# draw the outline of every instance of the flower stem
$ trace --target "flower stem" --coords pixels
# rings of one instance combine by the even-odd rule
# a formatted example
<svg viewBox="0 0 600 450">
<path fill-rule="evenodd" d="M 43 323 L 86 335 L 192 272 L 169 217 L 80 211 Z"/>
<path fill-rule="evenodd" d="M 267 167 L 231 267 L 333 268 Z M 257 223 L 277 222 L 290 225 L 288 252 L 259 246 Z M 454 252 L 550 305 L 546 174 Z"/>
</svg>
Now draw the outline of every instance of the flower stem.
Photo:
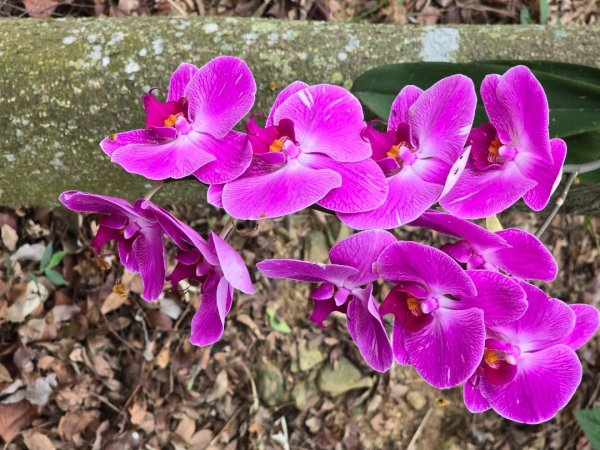
<svg viewBox="0 0 600 450">
<path fill-rule="evenodd" d="M 219 235 L 222 239 L 226 240 L 227 236 L 232 229 L 234 228 L 235 224 L 235 219 L 230 216 L 229 219 L 222 230 Z"/>
<path fill-rule="evenodd" d="M 159 191 L 164 185 L 165 183 L 162 181 L 160 181 L 157 183 L 151 188 L 148 191 L 144 196 L 145 201 L 146 200 L 151 200 L 151 199 L 155 193 Z"/>
<path fill-rule="evenodd" d="M 566 198 L 570 188 L 580 171 L 576 170 L 571 172 L 560 195 L 556 200 L 553 208 L 542 224 L 538 229 L 535 234 L 536 237 L 540 238 L 554 218 L 563 204 Z"/>
</svg>

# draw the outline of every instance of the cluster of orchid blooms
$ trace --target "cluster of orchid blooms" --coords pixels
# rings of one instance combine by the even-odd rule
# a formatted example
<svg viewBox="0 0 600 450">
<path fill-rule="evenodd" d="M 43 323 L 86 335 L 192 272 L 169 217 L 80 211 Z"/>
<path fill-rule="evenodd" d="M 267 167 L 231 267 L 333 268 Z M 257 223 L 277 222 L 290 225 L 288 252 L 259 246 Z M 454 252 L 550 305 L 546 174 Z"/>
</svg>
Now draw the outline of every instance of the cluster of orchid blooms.
<svg viewBox="0 0 600 450">
<path fill-rule="evenodd" d="M 253 107 L 257 87 L 247 64 L 238 58 L 221 56 L 199 68 L 184 63 L 173 73 L 165 102 L 158 100 L 152 91 L 141 98 L 146 112 L 146 128 L 111 135 L 100 143 L 103 151 L 125 170 L 156 181 L 193 176 L 208 186 L 208 201 L 235 218 L 257 220 L 284 216 L 316 205 L 337 215 L 341 221 L 359 232 L 337 243 L 330 251 L 330 264 L 286 259 L 261 261 L 256 266 L 267 278 L 319 283 L 311 292 L 313 322 L 321 326 L 333 311 L 346 315 L 348 331 L 366 362 L 376 371 L 388 371 L 394 362 L 412 366 L 430 385 L 442 389 L 463 385 L 465 406 L 474 413 L 491 409 L 515 422 L 538 423 L 550 419 L 570 400 L 582 378 L 582 367 L 575 352 L 595 334 L 600 321 L 598 310 L 586 304 L 570 304 L 549 297 L 529 280 L 553 281 L 558 271 L 552 255 L 534 235 L 515 228 L 492 232 L 469 221 L 497 214 L 521 199 L 534 210 L 543 210 L 560 179 L 566 152 L 564 140 L 548 138 L 549 110 L 544 90 L 529 69 L 519 65 L 501 75 L 487 75 L 481 86 L 481 96 L 490 122 L 472 129 L 477 98 L 472 80 L 462 75 L 446 77 L 425 91 L 410 85 L 401 90 L 392 105 L 386 132 L 377 122 L 365 123 L 360 103 L 347 89 L 327 84 L 310 86 L 297 80 L 280 92 L 267 118 L 254 115 L 246 122 L 246 134 L 232 129 Z M 191 325 L 191 343 L 206 346 L 220 340 L 236 289 L 251 295 L 255 291 L 242 257 L 221 237 L 211 231 L 208 240 L 147 198 L 131 204 L 123 199 L 70 190 L 59 197 L 70 210 L 99 214 L 99 229 L 91 245 L 99 252 L 108 241 L 117 241 L 120 260 L 129 271 L 139 272 L 144 284 L 143 298 L 151 302 L 162 295 L 165 277 L 175 288 L 182 279 L 196 280 L 201 286 L 202 300 Z M 411 241 L 398 241 L 388 230 L 404 225 L 429 228 L 455 239 L 439 249 Z M 178 248 L 175 268 L 168 274 L 164 236 L 168 236 Z M 373 284 L 380 278 L 391 286 L 375 289 L 388 294 L 377 300 Z M 383 319 L 393 316 L 393 329 L 390 338 Z M 447 213 L 431 209 L 437 202 Z"/>
</svg>

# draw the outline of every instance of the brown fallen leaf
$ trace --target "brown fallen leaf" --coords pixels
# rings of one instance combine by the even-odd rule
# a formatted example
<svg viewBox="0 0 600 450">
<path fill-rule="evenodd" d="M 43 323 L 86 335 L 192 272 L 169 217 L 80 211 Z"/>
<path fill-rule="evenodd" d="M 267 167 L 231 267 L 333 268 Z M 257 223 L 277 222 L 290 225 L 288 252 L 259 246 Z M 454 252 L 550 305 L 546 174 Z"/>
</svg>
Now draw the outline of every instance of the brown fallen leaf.
<svg viewBox="0 0 600 450">
<path fill-rule="evenodd" d="M 0 227 L 0 232 L 2 241 L 5 247 L 11 252 L 15 250 L 18 239 L 18 235 L 14 228 L 7 224 L 5 224 Z"/>
<path fill-rule="evenodd" d="M 187 443 L 190 441 L 195 432 L 195 421 L 188 416 L 184 414 L 181 419 L 175 431 L 176 435 L 177 434 Z"/>
<path fill-rule="evenodd" d="M 10 374 L 6 368 L 3 364 L 0 364 L 0 383 L 11 383 L 13 380 Z"/>
<path fill-rule="evenodd" d="M 23 322 L 28 315 L 38 308 L 41 304 L 45 302 L 49 295 L 47 288 L 42 284 L 31 279 L 27 284 L 24 292 L 16 298 L 13 304 L 7 309 L 3 315 L 3 318 L 9 321 L 19 323 Z"/>
<path fill-rule="evenodd" d="M 93 422 L 97 418 L 98 414 L 96 411 L 80 411 L 76 412 L 68 413 L 61 417 L 58 427 L 58 432 L 60 436 L 69 440 L 72 441 L 75 436 L 85 430 L 89 424 Z"/>
<path fill-rule="evenodd" d="M 28 450 L 53 450 L 56 448 L 50 439 L 45 435 L 39 432 L 35 431 L 25 432 L 23 436 L 24 443 Z"/>
<path fill-rule="evenodd" d="M 36 414 L 37 410 L 38 409 L 25 400 L 19 402 L 10 404 L 0 404 L 0 435 L 4 440 L 5 442 L 9 442 L 20 432 L 22 428 L 29 425 Z"/>
</svg>

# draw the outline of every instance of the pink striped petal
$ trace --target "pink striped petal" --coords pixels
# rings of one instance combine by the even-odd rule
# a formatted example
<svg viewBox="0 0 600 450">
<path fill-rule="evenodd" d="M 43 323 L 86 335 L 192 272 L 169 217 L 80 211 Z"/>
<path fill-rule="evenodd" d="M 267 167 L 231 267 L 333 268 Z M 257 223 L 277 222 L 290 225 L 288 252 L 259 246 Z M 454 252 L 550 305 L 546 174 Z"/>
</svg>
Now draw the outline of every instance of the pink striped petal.
<svg viewBox="0 0 600 450">
<path fill-rule="evenodd" d="M 600 325 L 600 313 L 597 308 L 586 304 L 571 304 L 570 307 L 575 314 L 576 319 L 573 331 L 560 342 L 575 350 L 586 344 L 596 333 Z"/>
<path fill-rule="evenodd" d="M 403 123 L 409 123 L 409 110 L 423 92 L 423 90 L 413 85 L 406 85 L 400 92 L 392 104 L 388 121 L 388 131 L 395 130 Z"/>
<path fill-rule="evenodd" d="M 188 63 L 181 63 L 172 75 L 170 80 L 167 99 L 167 102 L 175 102 L 179 100 L 183 97 L 185 97 L 185 89 L 193 77 L 198 72 L 198 68 L 192 64 Z"/>
<path fill-rule="evenodd" d="M 277 96 L 272 106 L 266 121 L 265 128 L 276 124 L 273 120 L 274 113 L 279 107 L 283 103 L 294 94 L 310 86 L 304 82 L 300 81 L 294 81 L 285 87 Z"/>
<path fill-rule="evenodd" d="M 203 183 L 210 184 L 221 184 L 234 180 L 244 173 L 250 164 L 252 159 L 252 150 L 246 134 L 234 131 L 230 131 L 226 136 L 221 139 L 216 139 L 208 135 L 203 135 L 201 140 L 197 141 L 198 146 L 205 152 L 213 156 L 214 160 L 200 167 L 194 174 L 197 179 Z"/>
<path fill-rule="evenodd" d="M 546 207 L 552 194 L 558 185 L 562 174 L 562 169 L 565 159 L 567 150 L 565 142 L 561 139 L 551 139 L 550 145 L 553 161 L 551 165 L 548 161 L 542 170 L 538 170 L 532 165 L 526 167 L 531 167 L 530 172 L 525 172 L 525 174 L 536 180 L 538 184 L 523 196 L 525 202 L 532 210 L 539 211 Z"/>
</svg>

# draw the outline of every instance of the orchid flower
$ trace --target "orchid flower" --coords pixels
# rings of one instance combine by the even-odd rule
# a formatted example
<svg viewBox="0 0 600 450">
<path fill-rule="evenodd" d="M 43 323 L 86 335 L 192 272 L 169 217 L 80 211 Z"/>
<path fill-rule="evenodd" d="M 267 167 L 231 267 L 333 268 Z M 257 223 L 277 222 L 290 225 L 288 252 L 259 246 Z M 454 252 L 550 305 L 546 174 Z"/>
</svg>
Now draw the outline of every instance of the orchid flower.
<svg viewBox="0 0 600 450">
<path fill-rule="evenodd" d="M 323 264 L 289 259 L 265 260 L 257 264 L 257 268 L 269 278 L 279 279 L 283 278 L 320 284 L 312 291 L 310 296 L 314 303 L 314 309 L 310 320 L 323 327 L 323 321 L 335 310 L 346 314 L 348 331 L 366 362 L 376 371 L 385 372 L 392 366 L 393 358 L 391 345 L 379 313 L 377 303 L 372 294 L 372 282 L 379 278 L 373 269 L 373 265 L 382 251 L 396 240 L 392 234 L 381 230 L 373 230 L 352 235 L 333 246 L 329 253 L 331 264 Z"/>
<path fill-rule="evenodd" d="M 99 230 L 90 245 L 98 254 L 107 242 L 113 240 L 117 241 L 119 257 L 123 265 L 131 272 L 139 272 L 144 286 L 142 297 L 149 302 L 158 298 L 163 291 L 166 268 L 166 255 L 162 231 L 158 222 L 141 207 L 143 199 L 138 200 L 133 206 L 123 199 L 78 191 L 65 191 L 58 198 L 64 206 L 73 211 L 99 214 Z"/>
<path fill-rule="evenodd" d="M 453 257 L 458 262 L 465 265 L 467 269 L 474 269 L 501 270 L 510 274 L 524 279 L 550 281 L 556 278 L 558 267 L 552 254 L 536 236 L 520 229 L 510 228 L 495 232 L 489 231 L 473 223 L 445 213 L 430 210 L 424 213 L 420 218 L 410 223 L 411 226 L 425 227 L 451 236 L 463 238 L 458 241 L 441 246 L 441 250 Z"/>
<path fill-rule="evenodd" d="M 366 212 L 351 214 L 341 211 L 337 215 L 346 224 L 354 229 L 394 228 L 414 220 L 437 201 L 443 192 L 450 172 L 461 156 L 475 114 L 476 98 L 473 82 L 463 75 L 456 75 L 442 79 L 425 91 L 413 86 L 405 86 L 392 104 L 386 133 L 379 132 L 370 124 L 364 131 L 364 136 L 370 141 L 374 159 L 385 173 L 388 187 L 387 197 L 381 206 Z"/>
<path fill-rule="evenodd" d="M 371 151 L 369 145 L 361 137 L 360 132 L 365 125 L 361 105 L 351 93 L 340 87 L 326 84 L 311 86 L 296 81 L 284 89 L 277 98 L 266 121 L 266 126 L 263 130 L 251 118 L 248 122 L 247 129 L 253 152 L 252 163 L 244 175 L 222 187 L 222 205 L 231 216 L 242 219 L 257 219 L 278 217 L 299 211 L 316 203 L 321 206 L 336 211 L 355 212 L 373 209 L 382 203 L 388 190 L 383 174 L 375 162 L 370 159 Z"/>
<path fill-rule="evenodd" d="M 471 412 L 481 412 L 491 408 L 504 417 L 514 421 L 532 424 L 543 422 L 550 419 L 569 402 L 581 380 L 582 368 L 575 351 L 593 337 L 599 325 L 600 315 L 597 309 L 589 305 L 578 304 L 568 305 L 557 299 L 550 298 L 538 288 L 521 281 L 521 285 L 527 295 L 528 309 L 521 318 L 512 323 L 490 326 L 488 330 L 483 357 L 479 368 L 464 386 L 464 402 Z"/>
<path fill-rule="evenodd" d="M 517 66 L 510 69 L 503 75 L 487 75 L 481 84 L 481 93 L 486 111 L 491 123 L 485 124 L 472 131 L 467 142 L 471 147 L 470 157 L 464 170 L 452 188 L 440 201 L 441 206 L 454 215 L 465 218 L 481 218 L 501 212 L 523 197 L 526 204 L 535 211 L 542 210 L 547 204 L 552 193 L 559 182 L 566 153 L 566 143 L 560 139 L 549 139 L 549 111 L 546 96 L 541 85 L 530 70 L 524 66 Z"/>
<path fill-rule="evenodd" d="M 255 291 L 243 259 L 231 246 L 211 230 L 208 242 L 189 226 L 177 219 L 168 212 L 146 200 L 141 206 L 144 210 L 153 215 L 164 231 L 173 241 L 179 249 L 176 257 L 177 265 L 167 278 L 175 288 L 182 279 L 193 279 L 201 283 L 202 293 L 200 305 L 192 320 L 190 341 L 193 345 L 202 346 L 213 344 L 221 339 L 224 329 L 225 319 L 232 307 L 234 288 L 248 294 L 254 294 Z"/>
<path fill-rule="evenodd" d="M 251 72 L 245 62 L 235 57 L 223 56 L 215 58 L 199 68 L 187 63 L 182 63 L 172 75 L 165 103 L 156 99 L 152 91 L 143 96 L 142 100 L 146 113 L 146 128 L 114 134 L 107 137 L 100 144 L 103 151 L 127 171 L 155 180 L 171 178 L 182 178 L 193 174 L 203 183 L 224 183 L 240 176 L 251 162 L 251 149 L 246 136 L 231 129 L 251 110 L 255 99 L 256 85 Z"/>
<path fill-rule="evenodd" d="M 388 246 L 376 261 L 381 278 L 396 284 L 380 307 L 381 315 L 392 313 L 395 317 L 393 331 L 393 350 L 397 363 L 412 366 L 432 386 L 442 389 L 454 387 L 466 381 L 476 370 L 483 356 L 486 324 L 505 324 L 520 318 L 527 307 L 523 290 L 511 279 L 497 272 L 487 271 L 465 271 L 451 258 L 440 250 L 412 242 L 400 241 Z"/>
</svg>

